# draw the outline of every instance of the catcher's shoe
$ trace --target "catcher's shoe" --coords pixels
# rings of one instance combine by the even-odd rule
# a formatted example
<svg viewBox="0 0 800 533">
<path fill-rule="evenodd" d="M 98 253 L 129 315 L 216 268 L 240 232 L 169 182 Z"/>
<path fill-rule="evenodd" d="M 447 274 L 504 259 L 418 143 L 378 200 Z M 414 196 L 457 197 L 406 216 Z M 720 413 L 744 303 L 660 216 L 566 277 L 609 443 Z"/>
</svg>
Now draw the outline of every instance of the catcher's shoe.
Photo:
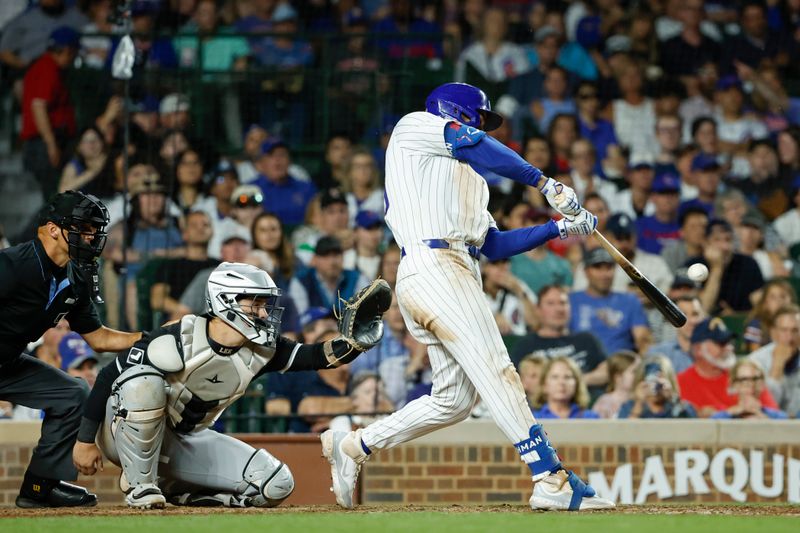
<svg viewBox="0 0 800 533">
<path fill-rule="evenodd" d="M 571 511 L 605 509 L 614 508 L 615 504 L 611 501 L 597 496 L 593 488 L 586 484 L 575 474 L 562 469 L 535 483 L 532 495 L 529 501 L 530 507 L 535 510 L 567 510 Z"/>
<path fill-rule="evenodd" d="M 359 472 L 362 464 L 368 457 L 363 451 L 359 443 L 361 430 L 347 433 L 338 431 L 328 430 L 321 435 L 321 439 L 323 455 L 331 465 L 332 490 L 335 494 L 337 503 L 343 508 L 352 509 L 355 505 L 353 497 Z"/>
<path fill-rule="evenodd" d="M 17 507 L 24 508 L 86 507 L 97 506 L 97 498 L 95 494 L 88 492 L 85 488 L 61 481 L 55 481 L 54 485 L 45 490 L 38 492 L 27 490 L 25 486 L 20 492 L 15 501 Z"/>
<path fill-rule="evenodd" d="M 241 508 L 252 507 L 252 502 L 251 497 L 239 496 L 227 493 L 206 494 L 194 493 L 183 493 L 169 496 L 169 503 L 178 506 L 209 507 L 218 507 Z"/>
<path fill-rule="evenodd" d="M 147 509 L 161 509 L 165 507 L 166 503 L 166 499 L 157 485 L 153 484 L 141 484 L 131 489 L 125 499 L 128 506 L 132 508 Z"/>
</svg>

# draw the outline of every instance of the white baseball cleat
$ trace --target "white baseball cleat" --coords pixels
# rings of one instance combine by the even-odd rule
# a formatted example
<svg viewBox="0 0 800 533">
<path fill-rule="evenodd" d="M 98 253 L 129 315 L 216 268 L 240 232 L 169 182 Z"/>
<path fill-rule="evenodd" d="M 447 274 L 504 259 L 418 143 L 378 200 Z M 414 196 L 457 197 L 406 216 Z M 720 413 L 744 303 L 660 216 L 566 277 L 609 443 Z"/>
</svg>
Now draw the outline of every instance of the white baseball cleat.
<svg viewBox="0 0 800 533">
<path fill-rule="evenodd" d="M 353 448 L 356 433 L 327 430 L 320 437 L 322 445 L 323 456 L 327 459 L 331 466 L 332 490 L 335 495 L 337 503 L 342 507 L 348 509 L 353 509 L 355 505 L 353 498 L 357 480 L 361 465 L 343 450 L 343 444 L 349 448 Z"/>
<path fill-rule="evenodd" d="M 127 495 L 125 499 L 128 506 L 133 508 L 146 509 L 161 509 L 165 507 L 166 503 L 166 499 L 156 484 L 142 484 L 132 489 Z"/>
<path fill-rule="evenodd" d="M 574 473 L 562 469 L 535 483 L 532 495 L 529 501 L 532 510 L 569 510 L 573 511 L 584 510 L 608 509 L 616 507 L 612 501 L 598 497 L 593 489 L 587 485 Z"/>
</svg>

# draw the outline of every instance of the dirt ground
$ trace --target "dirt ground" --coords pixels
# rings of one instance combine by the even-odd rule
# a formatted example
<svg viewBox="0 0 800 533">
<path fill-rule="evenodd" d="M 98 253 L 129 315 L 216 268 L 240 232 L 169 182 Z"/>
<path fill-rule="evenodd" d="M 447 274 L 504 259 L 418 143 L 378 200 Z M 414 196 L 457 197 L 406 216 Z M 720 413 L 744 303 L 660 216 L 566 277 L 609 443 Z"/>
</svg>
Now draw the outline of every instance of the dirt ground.
<svg viewBox="0 0 800 533">
<path fill-rule="evenodd" d="M 32 510 L 12 508 L 0 508 L 0 519 L 7 518 L 50 516 L 123 516 L 147 514 L 168 515 L 240 514 L 255 514 L 262 513 L 279 514 L 312 513 L 382 513 L 415 512 L 464 513 L 479 512 L 502 513 L 532 513 L 525 505 L 469 506 L 456 505 L 440 506 L 406 505 L 402 506 L 363 506 L 351 511 L 345 511 L 333 505 L 318 505 L 316 506 L 288 506 L 271 509 L 224 509 L 192 508 L 169 506 L 165 509 L 145 511 L 133 510 L 126 507 L 103 506 L 92 508 L 66 509 L 46 509 Z M 620 506 L 615 511 L 592 511 L 592 513 L 609 514 L 661 514 L 665 515 L 684 514 L 712 515 L 773 516 L 800 516 L 800 505 L 733 505 L 727 504 L 711 505 L 689 504 L 664 504 L 666 505 Z"/>
</svg>

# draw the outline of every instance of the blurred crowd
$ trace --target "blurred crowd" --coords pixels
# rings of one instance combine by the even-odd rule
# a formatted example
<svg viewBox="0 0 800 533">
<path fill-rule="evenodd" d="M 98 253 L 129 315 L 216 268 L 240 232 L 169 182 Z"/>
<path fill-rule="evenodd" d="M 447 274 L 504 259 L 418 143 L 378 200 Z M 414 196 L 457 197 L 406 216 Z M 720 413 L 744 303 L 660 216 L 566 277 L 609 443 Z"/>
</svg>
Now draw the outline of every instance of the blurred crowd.
<svg viewBox="0 0 800 533">
<path fill-rule="evenodd" d="M 137 68 L 168 71 L 190 67 L 210 72 L 245 70 L 254 66 L 280 71 L 303 70 L 333 59 L 339 72 L 378 73 L 399 58 L 420 58 L 431 72 L 451 67 L 453 78 L 483 87 L 506 122 L 491 134 L 548 175 L 574 187 L 585 207 L 598 216 L 598 229 L 687 314 L 687 325 L 673 329 L 593 238 L 558 240 L 514 258 L 482 264 L 485 293 L 537 418 L 795 418 L 800 410 L 800 63 L 800 1 L 602 0 L 587 1 L 455 0 L 306 0 L 136 0 L 131 3 Z M 66 79 L 71 71 L 109 69 L 121 30 L 107 19 L 114 9 L 110 0 L 8 0 L 0 3 L 0 58 L 5 86 L 21 108 L 18 148 L 45 195 L 74 188 L 99 196 L 110 209 L 111 223 L 102 269 L 105 322 L 119 328 L 148 329 L 190 313 L 204 313 L 205 280 L 219 261 L 249 262 L 269 272 L 283 292 L 283 335 L 314 343 L 336 334 L 335 307 L 379 275 L 393 286 L 401 254 L 383 220 L 382 166 L 385 149 L 396 115 L 423 108 L 383 109 L 372 129 L 358 125 L 359 78 L 331 78 L 339 127 L 310 159 L 302 144 L 314 106 L 300 91 L 277 106 L 269 99 L 254 112 L 237 104 L 236 93 L 219 92 L 223 119 L 213 135 L 198 135 L 190 92 L 133 92 L 129 102 L 117 94 L 101 102 L 101 113 L 78 125 Z M 426 349 L 410 336 L 396 303 L 385 315 L 385 336 L 378 347 L 334 371 L 270 375 L 260 390 L 258 413 L 289 418 L 287 431 L 318 431 L 333 424 L 360 424 L 431 391 Z M 555 216 L 537 192 L 496 175 L 485 175 L 491 191 L 490 211 L 501 228 L 512 229 L 543 223 Z M 50 331 L 30 353 L 92 381 L 98 360 L 64 325 Z M 344 48 L 324 60 L 315 35 L 347 35 Z M 698 262 L 709 267 L 705 282 L 690 280 L 686 268 Z M 220 153 L 218 138 L 232 138 L 236 150 Z M 12 244 L 32 237 L 28 227 Z M 487 416 L 479 402 L 473 416 Z"/>
</svg>

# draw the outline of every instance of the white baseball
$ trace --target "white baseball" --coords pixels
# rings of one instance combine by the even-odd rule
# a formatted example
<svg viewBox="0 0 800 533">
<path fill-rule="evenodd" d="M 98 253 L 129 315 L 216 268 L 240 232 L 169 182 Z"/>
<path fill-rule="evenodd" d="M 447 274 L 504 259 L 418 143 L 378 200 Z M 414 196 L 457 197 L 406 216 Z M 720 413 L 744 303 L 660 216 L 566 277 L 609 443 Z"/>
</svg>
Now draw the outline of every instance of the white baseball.
<svg viewBox="0 0 800 533">
<path fill-rule="evenodd" d="M 689 278 L 693 281 L 698 282 L 702 282 L 706 280 L 709 274 L 709 271 L 707 266 L 701 263 L 695 263 L 688 267 L 687 274 Z"/>
</svg>

